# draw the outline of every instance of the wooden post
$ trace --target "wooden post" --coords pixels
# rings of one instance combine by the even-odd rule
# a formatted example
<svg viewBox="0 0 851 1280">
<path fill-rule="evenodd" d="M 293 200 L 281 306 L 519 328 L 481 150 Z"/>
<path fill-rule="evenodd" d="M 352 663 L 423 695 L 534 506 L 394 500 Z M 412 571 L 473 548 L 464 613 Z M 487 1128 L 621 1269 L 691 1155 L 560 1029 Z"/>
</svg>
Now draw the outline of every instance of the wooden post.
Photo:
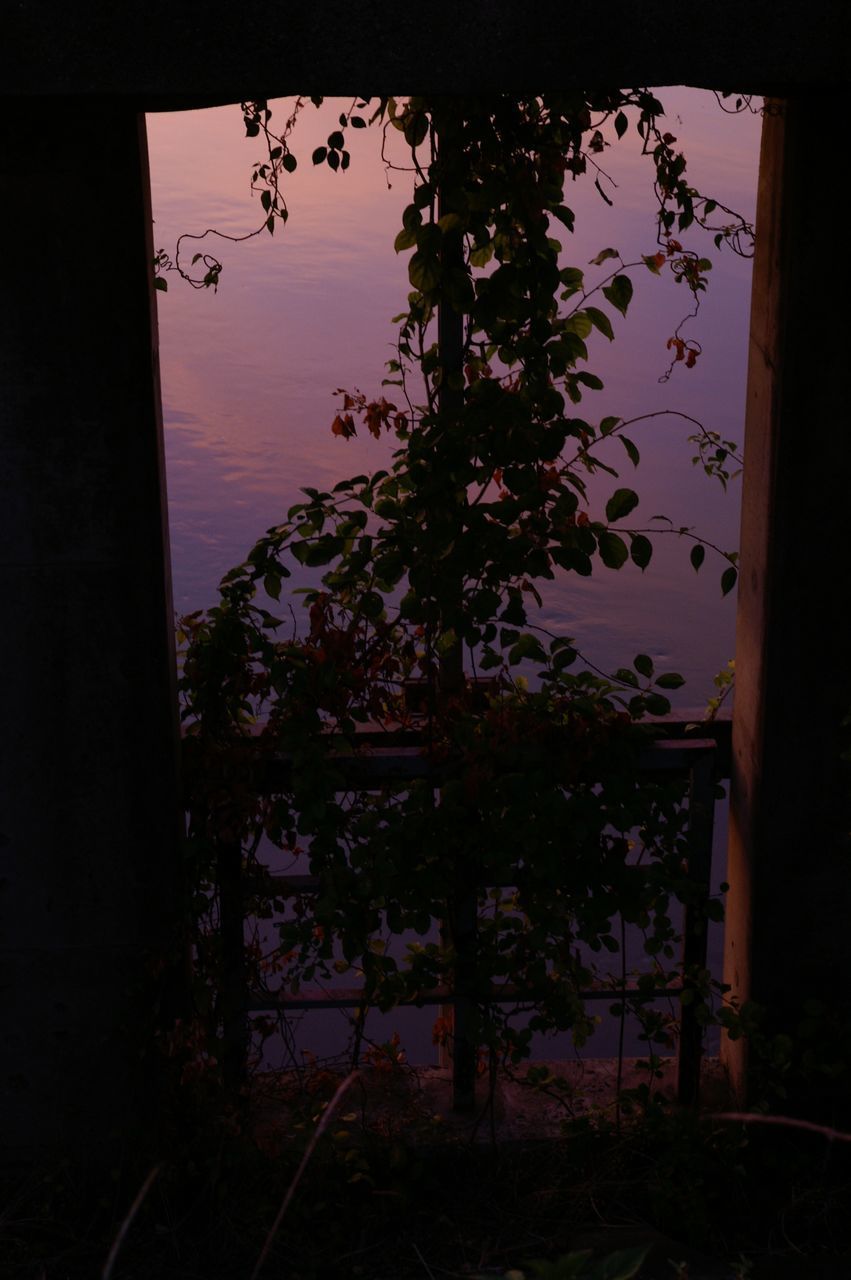
<svg viewBox="0 0 851 1280">
<path fill-rule="evenodd" d="M 710 748 L 701 752 L 691 767 L 689 798 L 689 878 L 701 888 L 700 904 L 688 903 L 684 911 L 683 944 L 684 990 L 694 989 L 694 982 L 686 975 L 695 969 L 705 969 L 707 960 L 707 917 L 705 907 L 709 897 L 714 823 L 714 750 Z M 681 1104 L 695 1108 L 698 1104 L 704 1029 L 697 1017 L 698 1004 L 693 997 L 681 1010 L 677 1071 L 677 1097 Z"/>
<path fill-rule="evenodd" d="M 848 487 L 851 468 L 847 375 L 851 322 L 841 268 L 836 263 L 838 233 L 831 201 L 837 189 L 837 158 L 846 146 L 842 95 L 826 90 L 818 96 L 817 125 L 812 118 L 812 94 L 768 103 L 761 151 L 749 353 L 732 748 L 731 812 L 727 878 L 730 884 L 725 935 L 725 978 L 737 1000 L 752 1000 L 766 1010 L 765 1031 L 788 1035 L 794 1043 L 809 1000 L 818 992 L 828 1022 L 851 1025 L 851 989 L 847 980 L 851 958 L 851 878 L 848 871 L 851 783 L 841 752 L 847 748 L 851 685 L 848 627 L 840 610 L 851 594 L 851 557 L 847 552 Z M 847 1090 L 826 1083 L 817 1090 L 800 1085 L 783 1105 L 844 1128 L 851 1114 Z M 747 1041 L 723 1039 L 722 1051 L 739 1104 L 748 1098 Z"/>
<path fill-rule="evenodd" d="M 244 910 L 241 844 L 232 841 L 220 843 L 217 853 L 217 874 L 219 898 L 219 928 L 221 945 L 222 975 L 220 1002 L 223 1030 L 223 1077 L 227 1089 L 237 1090 L 245 1081 L 248 1038 L 244 934 Z"/>
</svg>

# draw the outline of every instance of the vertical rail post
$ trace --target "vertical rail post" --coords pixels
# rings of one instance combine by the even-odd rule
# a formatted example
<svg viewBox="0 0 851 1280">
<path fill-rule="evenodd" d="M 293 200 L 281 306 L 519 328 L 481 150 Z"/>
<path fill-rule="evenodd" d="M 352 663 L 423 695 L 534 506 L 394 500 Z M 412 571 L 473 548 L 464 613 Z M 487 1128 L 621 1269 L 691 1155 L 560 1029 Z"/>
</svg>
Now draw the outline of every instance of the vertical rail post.
<svg viewBox="0 0 851 1280">
<path fill-rule="evenodd" d="M 438 393 L 439 414 L 452 432 L 460 430 L 464 407 L 463 374 L 464 332 L 464 315 L 450 304 L 444 290 L 437 306 L 438 348 L 441 377 Z M 454 158 L 457 152 L 457 120 L 453 119 L 454 104 L 450 100 L 436 127 L 438 161 L 441 167 L 438 194 L 438 214 L 440 218 L 452 212 L 451 197 L 446 188 L 446 163 L 444 155 Z M 444 703 L 460 696 L 464 688 L 463 647 L 459 638 L 440 658 L 439 675 L 439 689 Z M 444 273 L 465 269 L 463 238 L 457 230 L 447 230 L 442 236 L 441 267 Z M 449 616 L 442 619 L 442 623 L 459 624 L 463 608 L 463 580 L 456 570 L 448 585 L 450 601 Z M 456 493 L 451 477 L 447 476 L 445 495 L 451 512 L 457 518 L 466 502 L 466 492 Z"/>
<path fill-rule="evenodd" d="M 473 989 L 476 973 L 476 945 L 477 887 L 471 880 L 462 849 L 449 891 L 448 928 L 455 954 L 452 1015 L 452 1074 L 453 1110 L 468 1111 L 474 1107 L 477 1046 L 473 1036 L 474 1010 Z M 464 314 L 453 307 L 444 294 L 437 305 L 438 343 L 441 378 L 438 395 L 439 411 L 450 430 L 460 430 L 464 406 L 463 380 Z M 439 166 L 438 213 L 440 217 L 452 212 L 451 190 L 447 190 L 447 170 L 459 157 L 457 104 L 449 98 L 435 120 L 438 162 Z M 460 638 L 440 657 L 439 688 L 444 708 L 463 695 L 465 684 L 462 643 Z M 465 270 L 464 243 L 458 231 L 447 230 L 442 238 L 441 263 L 444 272 Z M 442 622 L 458 628 L 463 608 L 463 579 L 459 576 L 450 585 L 450 607 Z M 457 519 L 466 501 L 466 493 L 448 492 L 448 500 Z"/>
<path fill-rule="evenodd" d="M 239 841 L 221 841 L 217 853 L 217 873 L 220 915 L 219 924 L 222 964 L 221 1011 L 223 1030 L 223 1077 L 227 1089 L 238 1089 L 245 1081 L 248 1038 L 247 1013 L 247 985 L 245 967 L 243 887 L 242 882 L 242 849 Z"/>
<path fill-rule="evenodd" d="M 460 868 L 462 874 L 456 882 L 451 907 L 451 919 L 450 923 L 455 955 L 453 978 L 452 1092 L 453 1098 L 453 1110 L 460 1113 L 474 1109 L 477 1059 L 477 1046 L 475 1032 L 475 1007 L 474 992 L 476 973 L 476 942 L 478 899 L 476 888 L 465 882 L 464 868 Z"/>
<path fill-rule="evenodd" d="M 679 1045 L 677 1068 L 677 1098 L 681 1105 L 695 1107 L 699 1099 L 700 1074 L 703 1049 L 703 1027 L 697 1016 L 699 1002 L 694 981 L 687 976 L 695 969 L 705 969 L 707 960 L 707 922 L 706 905 L 709 899 L 714 821 L 714 749 L 709 747 L 700 751 L 691 767 L 689 795 L 689 877 L 700 886 L 700 901 L 687 903 L 684 914 L 683 945 L 683 990 L 693 992 L 690 1001 L 681 1005 Z"/>
</svg>

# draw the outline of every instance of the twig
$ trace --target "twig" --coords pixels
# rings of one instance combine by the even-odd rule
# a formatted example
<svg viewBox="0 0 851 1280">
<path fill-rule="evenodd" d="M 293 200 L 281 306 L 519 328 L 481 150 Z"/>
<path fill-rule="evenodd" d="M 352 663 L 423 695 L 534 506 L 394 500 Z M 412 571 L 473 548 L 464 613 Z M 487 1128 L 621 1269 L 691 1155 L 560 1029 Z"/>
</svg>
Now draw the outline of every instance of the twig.
<svg viewBox="0 0 851 1280">
<path fill-rule="evenodd" d="M 626 952 L 625 921 L 622 911 L 620 917 L 621 965 L 620 1012 L 618 1042 L 615 1125 L 616 1133 L 620 1136 L 621 1129 L 622 1093 L 624 1058 L 624 1047 L 626 1004 Z"/>
<path fill-rule="evenodd" d="M 144 1181 L 120 1227 L 112 1245 L 102 1272 L 102 1280 L 110 1280 L 111 1275 L 119 1252 L 129 1230 L 143 1202 L 161 1169 L 163 1165 L 157 1164 L 151 1169 Z"/>
<path fill-rule="evenodd" d="M 710 1113 L 710 1119 L 748 1124 L 763 1124 L 798 1129 L 819 1134 L 831 1141 L 851 1142 L 851 1133 L 837 1130 L 831 1127 L 792 1117 L 767 1115 L 755 1113 L 724 1112 L 720 1113 Z"/>
<path fill-rule="evenodd" d="M 337 1088 L 318 1125 L 304 1154 L 294 1177 L 289 1186 L 277 1215 L 269 1231 L 251 1276 L 251 1280 L 256 1280 L 265 1262 L 276 1234 L 291 1202 L 309 1161 L 321 1136 L 329 1123 L 341 1099 L 355 1079 L 361 1074 L 356 1070 L 350 1073 Z"/>
<path fill-rule="evenodd" d="M 428 1263 L 422 1254 L 416 1243 L 412 1242 L 412 1247 L 418 1258 L 431 1280 L 436 1280 L 433 1272 Z"/>
</svg>

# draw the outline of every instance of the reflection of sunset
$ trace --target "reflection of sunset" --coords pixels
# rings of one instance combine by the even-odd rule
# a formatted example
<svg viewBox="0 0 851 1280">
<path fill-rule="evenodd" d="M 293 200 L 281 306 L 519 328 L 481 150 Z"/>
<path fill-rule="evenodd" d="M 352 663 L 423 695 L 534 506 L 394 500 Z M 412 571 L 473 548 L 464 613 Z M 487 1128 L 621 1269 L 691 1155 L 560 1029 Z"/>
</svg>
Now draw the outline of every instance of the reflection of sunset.
<svg viewBox="0 0 851 1280">
<path fill-rule="evenodd" d="M 159 306 L 177 608 L 210 604 L 216 581 L 292 503 L 303 485 L 329 486 L 344 476 L 384 465 L 395 440 L 361 431 L 353 441 L 333 436 L 336 387 L 379 396 L 394 330 L 389 318 L 401 310 L 408 291 L 407 256 L 392 250 L 410 185 L 408 173 L 385 173 L 376 129 L 347 130 L 351 165 L 345 173 L 311 165 L 311 151 L 325 142 L 346 102 L 305 108 L 290 141 L 300 164 L 284 188 L 290 213 L 287 224 L 237 246 L 212 236 L 188 250 L 209 249 L 225 264 L 218 293 L 195 293 L 172 274 Z M 706 236 L 698 247 L 716 262 L 700 316 L 683 332 L 700 340 L 705 352 L 692 370 L 679 369 L 667 385 L 657 383 L 669 360 L 666 342 L 691 302 L 684 289 L 642 270 L 627 322 L 618 317 L 612 346 L 598 333 L 589 339 L 590 369 L 602 376 L 606 390 L 588 394 L 577 411 L 596 421 L 605 414 L 631 416 L 657 409 L 680 409 L 731 439 L 741 441 L 750 265 L 714 249 Z M 716 573 L 705 568 L 699 578 L 689 567 L 683 542 L 658 539 L 653 564 L 642 581 L 637 570 L 554 583 L 546 601 L 549 621 L 578 635 L 603 664 L 639 647 L 702 679 L 688 699 L 699 703 L 709 674 L 723 664 L 732 649 L 733 601 L 721 602 Z M 230 235 L 245 234 L 264 219 L 259 199 L 249 194 L 251 166 L 263 157 L 262 140 L 245 138 L 239 106 L 148 118 L 157 244 L 171 254 L 178 234 L 216 227 Z M 574 237 L 559 227 L 566 263 L 582 267 L 607 244 L 618 247 L 627 262 L 656 251 L 650 162 L 639 155 L 640 141 L 632 131 L 600 159 L 616 183 L 613 208 L 606 207 L 587 177 L 567 186 L 564 199 L 577 212 Z M 749 215 L 754 208 L 759 118 L 723 115 L 710 94 L 667 89 L 668 125 L 688 155 L 693 183 Z M 696 524 L 726 548 L 735 546 L 738 492 L 727 498 L 692 463 L 685 430 L 662 418 L 635 435 L 643 457 L 635 485 L 642 495 L 642 517 L 663 511 L 678 524 Z M 273 103 L 273 125 L 286 111 Z M 621 450 L 614 464 L 627 476 Z"/>
</svg>

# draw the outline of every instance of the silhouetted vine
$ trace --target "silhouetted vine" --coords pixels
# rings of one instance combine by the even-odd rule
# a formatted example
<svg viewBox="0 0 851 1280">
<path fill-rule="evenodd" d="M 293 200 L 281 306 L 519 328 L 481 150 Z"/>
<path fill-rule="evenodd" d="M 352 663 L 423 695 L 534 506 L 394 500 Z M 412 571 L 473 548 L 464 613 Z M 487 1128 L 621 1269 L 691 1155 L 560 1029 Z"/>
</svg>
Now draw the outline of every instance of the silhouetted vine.
<svg viewBox="0 0 851 1280">
<path fill-rule="evenodd" d="M 635 468 L 640 450 L 624 430 L 648 418 L 579 417 L 577 406 L 603 382 L 587 368 L 592 333 L 611 339 L 634 294 L 633 274 L 671 272 L 698 303 L 712 263 L 676 239 L 697 223 L 739 253 L 752 230 L 742 219 L 711 228 L 718 205 L 688 185 L 684 158 L 658 123 L 663 107 L 649 89 L 548 93 L 538 97 L 355 99 L 311 160 L 342 172 L 349 164 L 345 130 L 373 125 L 400 134 L 410 155 L 411 192 L 394 248 L 406 255 L 409 290 L 382 393 L 344 390 L 331 429 L 338 436 L 394 434 L 399 446 L 388 469 L 342 481 L 329 492 L 311 488 L 223 580 L 217 606 L 183 619 L 182 695 L 192 841 L 202 906 L 209 905 L 213 851 L 223 839 L 242 843 L 255 917 L 270 917 L 284 906 L 258 859 L 261 834 L 318 878 L 320 888 L 296 893 L 278 926 L 279 944 L 262 960 L 286 991 L 356 969 L 364 984 L 364 1002 L 386 1010 L 464 972 L 477 1009 L 476 1037 L 495 1054 L 520 1059 L 536 1031 L 569 1030 L 579 1045 L 595 1028 L 579 992 L 595 983 L 610 984 L 621 1015 L 632 1000 L 594 957 L 620 953 L 623 921 L 644 931 L 640 996 L 681 979 L 672 903 L 693 901 L 684 784 L 646 777 L 637 764 L 652 729 L 641 721 L 671 710 L 666 693 L 683 683 L 641 654 L 609 676 L 583 663 L 572 638 L 539 627 L 540 585 L 560 574 L 649 566 L 659 532 L 687 538 L 695 571 L 709 548 L 721 555 L 723 592 L 736 585 L 736 555 L 659 516 L 648 526 L 628 522 L 639 495 L 619 482 L 599 507 L 586 482 L 595 473 L 620 478 L 607 450 L 614 441 Z M 600 278 L 563 264 L 555 227 L 574 228 L 564 186 L 590 170 L 605 200 L 597 156 L 630 128 L 630 117 L 656 173 L 657 250 L 630 264 L 608 246 L 591 261 Z M 427 768 L 422 776 L 368 790 L 347 789 L 339 758 L 363 753 L 365 728 L 373 735 L 417 728 Z M 269 232 L 289 215 L 281 186 L 297 164 L 291 143 L 301 99 L 278 134 L 267 103 L 242 104 L 247 134 L 264 138 L 269 159 L 252 174 Z M 287 636 L 274 609 L 295 565 L 316 571 L 315 585 L 304 591 L 305 627 Z M 690 418 L 699 465 L 726 485 L 737 447 Z M 459 883 L 479 898 L 472 968 L 452 920 Z M 685 975 L 708 1020 L 715 984 L 702 972 Z M 671 1044 L 670 1017 L 644 1015 L 650 1044 Z M 288 769 L 271 790 L 257 791 L 262 767 L 284 757 Z M 700 350 L 674 333 L 673 364 L 694 365 Z M 456 317 L 457 346 L 436 337 L 438 314 Z M 207 933 L 196 942 L 202 968 L 215 969 L 216 947 Z M 513 1009 L 493 1002 L 493 984 L 519 992 Z M 389 939 L 413 935 L 403 959 L 390 953 Z M 216 285 L 221 268 L 203 259 L 206 275 L 195 286 Z M 442 944 L 429 939 L 434 919 L 448 921 Z M 423 693 L 419 710 L 408 701 L 412 687 Z"/>
</svg>

